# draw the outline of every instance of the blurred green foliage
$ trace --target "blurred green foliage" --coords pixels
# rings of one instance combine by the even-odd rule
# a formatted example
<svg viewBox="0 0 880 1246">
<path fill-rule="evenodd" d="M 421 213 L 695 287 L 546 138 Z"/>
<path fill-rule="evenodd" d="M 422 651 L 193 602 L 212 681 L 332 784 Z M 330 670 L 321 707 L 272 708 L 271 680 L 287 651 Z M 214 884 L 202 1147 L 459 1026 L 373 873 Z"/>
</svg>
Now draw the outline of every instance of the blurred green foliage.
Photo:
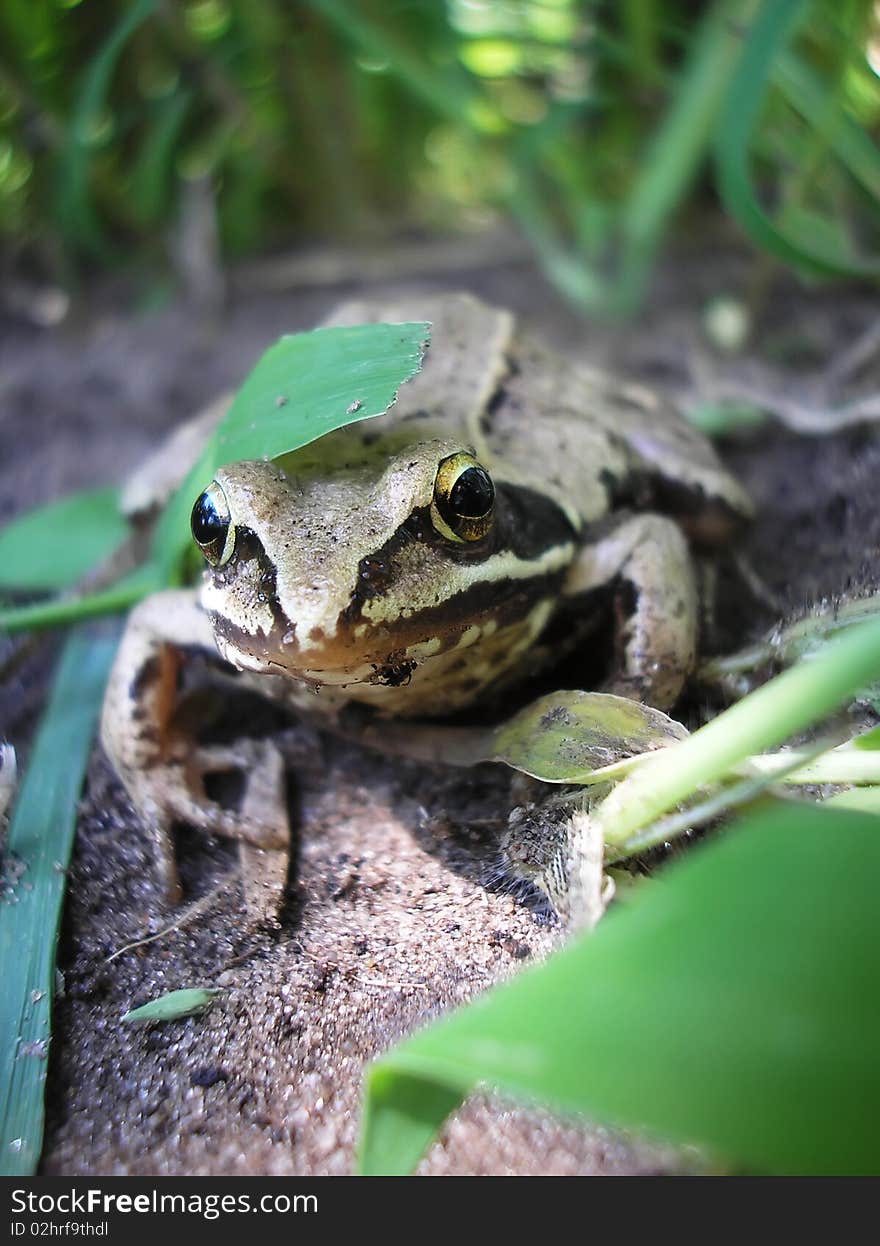
<svg viewBox="0 0 880 1246">
<path fill-rule="evenodd" d="M 50 0 L 4 0 L 0 10 L 0 231 L 5 251 L 67 281 L 85 266 L 166 262 L 187 187 L 210 188 L 223 254 L 230 258 L 314 238 L 371 241 L 416 228 L 478 227 L 497 216 L 511 218 L 530 240 L 546 273 L 574 303 L 587 309 L 625 312 L 636 306 L 672 217 L 714 203 L 704 192 L 712 185 L 757 246 L 804 272 L 880 275 L 880 158 L 875 140 L 880 123 L 880 16 L 872 0 L 584 0 Z"/>
</svg>

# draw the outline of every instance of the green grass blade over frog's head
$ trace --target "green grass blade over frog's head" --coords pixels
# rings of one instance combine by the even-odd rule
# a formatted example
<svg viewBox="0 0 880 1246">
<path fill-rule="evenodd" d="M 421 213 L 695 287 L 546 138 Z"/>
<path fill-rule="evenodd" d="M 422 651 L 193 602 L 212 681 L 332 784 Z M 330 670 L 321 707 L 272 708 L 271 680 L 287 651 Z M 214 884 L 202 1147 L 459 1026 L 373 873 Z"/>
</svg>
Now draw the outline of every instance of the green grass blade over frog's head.
<svg viewBox="0 0 880 1246">
<path fill-rule="evenodd" d="M 173 578 L 191 541 L 189 519 L 193 506 L 218 467 L 243 460 L 268 460 L 303 447 L 326 433 L 364 419 L 384 414 L 396 399 L 399 387 L 419 370 L 424 350 L 430 338 L 430 324 L 420 322 L 403 324 L 375 324 L 317 330 L 283 337 L 265 353 L 247 378 L 203 454 L 171 500 L 159 522 L 154 539 L 154 555 Z"/>
</svg>

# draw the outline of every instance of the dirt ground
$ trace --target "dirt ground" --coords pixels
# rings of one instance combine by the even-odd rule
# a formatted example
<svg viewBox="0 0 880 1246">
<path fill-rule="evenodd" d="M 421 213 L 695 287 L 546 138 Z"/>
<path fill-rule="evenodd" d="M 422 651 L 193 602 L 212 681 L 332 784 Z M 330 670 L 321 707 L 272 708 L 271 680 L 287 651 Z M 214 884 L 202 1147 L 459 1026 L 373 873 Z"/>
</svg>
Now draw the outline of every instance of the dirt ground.
<svg viewBox="0 0 880 1246">
<path fill-rule="evenodd" d="M 279 931 L 249 930 L 235 879 L 235 851 L 221 841 L 183 831 L 178 844 L 188 900 L 227 884 L 197 923 L 109 961 L 116 950 L 167 925 L 146 838 L 99 748 L 93 752 L 70 876 L 59 961 L 64 978 L 50 1058 L 47 1131 L 42 1171 L 47 1174 L 314 1174 L 350 1172 L 357 1129 L 363 1063 L 405 1034 L 546 955 L 558 937 L 511 898 L 485 889 L 510 779 L 495 766 L 460 772 L 385 759 L 318 733 L 305 723 L 286 723 L 276 733 L 289 765 L 297 847 L 289 902 Z M 210 329 L 183 306 L 137 316 L 106 290 L 58 329 L 40 329 L 8 311 L 0 324 L 0 521 L 67 490 L 120 480 L 165 431 L 223 388 L 235 385 L 278 333 L 309 327 L 335 302 L 354 291 L 351 286 L 251 294 L 233 299 L 226 315 Z M 710 397 L 725 378 L 809 406 L 852 343 L 878 319 L 876 296 L 853 289 L 808 289 L 782 276 L 769 284 L 746 356 L 730 360 L 712 349 L 700 325 L 707 299 L 746 288 L 749 273 L 736 246 L 703 246 L 678 255 L 661 273 L 649 306 L 635 326 L 587 326 L 564 308 L 527 262 L 509 262 L 445 282 L 413 279 L 418 288 L 458 285 L 516 310 L 548 341 L 680 397 Z M 880 441 L 871 425 L 813 438 L 774 425 L 724 444 L 723 454 L 755 499 L 758 516 L 741 549 L 767 588 L 762 601 L 748 593 L 729 559 L 722 564 L 716 647 L 730 647 L 755 637 L 779 615 L 798 613 L 816 601 L 876 586 L 880 515 L 876 502 Z M 602 1129 L 581 1127 L 480 1096 L 454 1116 L 421 1165 L 421 1173 L 653 1173 L 691 1167 L 695 1157 Z M 0 728 L 24 760 L 58 641 L 47 637 L 0 691 Z M 119 1025 L 124 1011 L 170 989 L 201 985 L 229 988 L 203 1017 L 139 1029 Z M 877 358 L 853 372 L 842 399 L 879 389 Z"/>
</svg>

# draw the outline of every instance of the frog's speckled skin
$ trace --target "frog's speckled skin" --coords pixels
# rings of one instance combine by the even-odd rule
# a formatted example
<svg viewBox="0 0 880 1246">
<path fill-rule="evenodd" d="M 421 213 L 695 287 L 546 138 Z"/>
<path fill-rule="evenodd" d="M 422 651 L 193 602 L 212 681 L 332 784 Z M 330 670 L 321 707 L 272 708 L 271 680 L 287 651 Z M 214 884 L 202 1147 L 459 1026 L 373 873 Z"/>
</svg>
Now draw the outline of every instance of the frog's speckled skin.
<svg viewBox="0 0 880 1246">
<path fill-rule="evenodd" d="M 273 463 L 251 462 L 226 466 L 216 473 L 235 528 L 234 554 L 223 566 L 207 571 L 201 592 L 165 594 L 134 611 L 108 689 L 101 729 L 105 746 L 147 823 L 158 828 L 176 817 L 267 845 L 279 841 L 279 819 L 271 815 L 258 827 L 207 802 L 199 776 L 215 762 L 188 749 L 172 731 L 174 672 L 182 648 L 214 646 L 236 668 L 257 673 L 266 692 L 328 714 L 355 700 L 386 716 L 435 717 L 458 711 L 588 642 L 609 607 L 616 612 L 617 662 L 603 687 L 665 707 L 673 704 L 696 657 L 697 593 L 688 542 L 719 543 L 751 507 L 703 437 L 653 394 L 564 359 L 518 335 L 512 315 L 460 294 L 386 305 L 347 303 L 328 323 L 431 319 L 433 340 L 421 372 L 403 387 L 390 413 L 343 429 Z M 490 531 L 474 542 L 450 542 L 431 519 L 439 462 L 459 452 L 473 454 L 493 478 L 496 500 Z M 144 467 L 127 491 L 138 507 L 162 475 L 159 458 Z M 224 407 L 200 425 L 201 437 Z M 174 475 L 183 468 L 178 438 Z M 168 878 L 173 868 L 167 851 L 162 851 Z"/>
</svg>

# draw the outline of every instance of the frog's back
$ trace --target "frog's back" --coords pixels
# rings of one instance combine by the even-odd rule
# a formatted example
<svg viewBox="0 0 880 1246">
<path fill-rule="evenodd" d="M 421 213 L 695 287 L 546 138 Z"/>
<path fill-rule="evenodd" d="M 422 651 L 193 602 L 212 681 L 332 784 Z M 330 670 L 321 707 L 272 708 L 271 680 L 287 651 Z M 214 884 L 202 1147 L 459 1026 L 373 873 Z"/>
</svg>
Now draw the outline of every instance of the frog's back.
<svg viewBox="0 0 880 1246">
<path fill-rule="evenodd" d="M 455 440 L 478 455 L 496 480 L 524 487 L 556 502 L 577 529 L 595 522 L 615 508 L 657 509 L 678 516 L 695 536 L 709 541 L 723 539 L 734 520 L 751 513 L 750 501 L 736 481 L 725 471 L 710 443 L 661 397 L 640 385 L 628 384 L 552 350 L 518 331 L 513 313 L 489 305 L 466 293 L 434 293 L 391 300 L 354 300 L 341 304 L 324 322 L 325 327 L 372 322 L 431 321 L 431 344 L 420 372 L 401 388 L 398 400 L 386 416 L 356 423 L 296 452 L 296 469 L 327 473 L 328 456 L 344 465 L 350 456 L 375 463 L 411 443 Z M 169 492 L 188 470 L 232 398 L 226 394 L 140 467 L 126 486 L 126 511 L 142 512 Z M 164 486 L 161 497 L 155 486 L 157 475 Z"/>
<path fill-rule="evenodd" d="M 504 400 L 493 405 L 492 428 L 495 437 L 509 436 L 509 457 L 519 456 L 522 468 L 529 462 L 549 463 L 545 491 L 575 500 L 582 521 L 588 523 L 614 508 L 652 509 L 678 517 L 695 538 L 712 542 L 724 538 L 734 524 L 752 513 L 751 501 L 737 481 L 725 470 L 710 442 L 661 395 L 639 384 L 626 382 L 579 361 L 563 357 L 524 335 L 518 335 L 511 349 L 511 371 L 504 385 Z M 516 427 L 532 429 L 525 443 L 512 435 Z"/>
<path fill-rule="evenodd" d="M 354 301 L 341 305 L 325 323 L 329 325 L 427 320 L 432 323 L 431 345 L 421 372 L 403 387 L 393 411 L 375 423 L 375 435 L 405 426 L 420 437 L 460 435 L 499 480 L 524 486 L 556 501 L 578 528 L 596 521 L 612 509 L 629 506 L 656 509 L 680 517 L 695 537 L 711 541 L 724 538 L 733 523 L 752 512 L 748 496 L 723 467 L 709 441 L 658 394 L 556 353 L 517 329 L 514 315 L 463 293 L 437 293 L 388 301 Z M 359 426 L 361 436 L 372 437 L 371 421 Z"/>
</svg>

